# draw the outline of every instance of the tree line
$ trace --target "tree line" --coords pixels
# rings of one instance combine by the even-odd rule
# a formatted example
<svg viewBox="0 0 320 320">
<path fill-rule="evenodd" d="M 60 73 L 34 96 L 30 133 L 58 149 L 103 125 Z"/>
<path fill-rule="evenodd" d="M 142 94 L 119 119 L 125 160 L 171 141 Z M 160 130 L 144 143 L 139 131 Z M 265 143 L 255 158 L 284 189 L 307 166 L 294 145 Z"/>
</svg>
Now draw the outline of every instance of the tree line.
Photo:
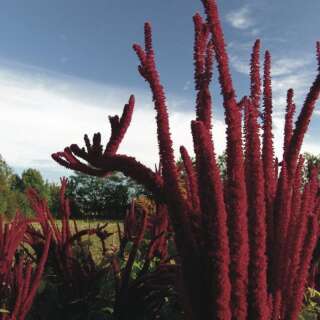
<svg viewBox="0 0 320 320">
<path fill-rule="evenodd" d="M 122 219 L 132 199 L 142 199 L 150 196 L 146 190 L 131 179 L 118 172 L 114 172 L 107 178 L 102 178 L 90 176 L 80 173 L 75 173 L 68 178 L 69 182 L 67 191 L 67 195 L 70 200 L 73 218 L 84 219 L 94 218 L 99 219 Z M 32 168 L 25 169 L 20 176 L 8 165 L 0 154 L 0 213 L 8 218 L 13 217 L 18 210 L 27 216 L 32 216 L 33 212 L 26 196 L 26 190 L 31 187 L 35 189 L 41 197 L 46 199 L 50 210 L 55 217 L 59 212 L 59 194 L 60 186 L 58 183 L 50 182 L 44 179 L 39 170 Z M 306 180 L 309 174 L 309 167 L 312 165 L 320 165 L 320 155 L 314 155 L 309 153 L 305 153 L 304 180 Z M 218 164 L 222 176 L 226 176 L 226 154 L 224 153 L 218 157 Z M 176 162 L 182 164 L 182 160 L 180 159 Z M 181 180 L 181 188 L 185 187 Z"/>
<path fill-rule="evenodd" d="M 136 198 L 147 193 L 143 188 L 116 171 L 107 178 L 92 177 L 79 173 L 75 173 L 68 178 L 69 182 L 67 190 L 67 195 L 71 201 L 72 217 L 80 219 L 96 218 L 107 219 L 122 219 L 132 198 Z M 32 168 L 25 169 L 19 176 L 6 162 L 0 154 L 0 215 L 4 215 L 8 219 L 14 216 L 17 210 L 27 216 L 32 216 L 33 212 L 29 204 L 26 194 L 26 190 L 31 187 L 35 189 L 41 197 L 47 200 L 49 208 L 53 215 L 57 217 L 59 210 L 59 193 L 60 187 L 59 183 L 46 181 L 39 170 Z"/>
</svg>

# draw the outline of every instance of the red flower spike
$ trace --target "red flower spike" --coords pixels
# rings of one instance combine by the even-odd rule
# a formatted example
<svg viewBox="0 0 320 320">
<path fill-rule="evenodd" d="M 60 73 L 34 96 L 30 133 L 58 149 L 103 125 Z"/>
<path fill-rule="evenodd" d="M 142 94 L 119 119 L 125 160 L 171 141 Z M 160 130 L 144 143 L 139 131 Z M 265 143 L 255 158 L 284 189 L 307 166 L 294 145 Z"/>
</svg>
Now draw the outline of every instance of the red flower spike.
<svg viewBox="0 0 320 320">
<path fill-rule="evenodd" d="M 308 217 L 307 225 L 307 233 L 304 240 L 303 251 L 302 253 L 298 276 L 294 285 L 290 307 L 285 315 L 284 319 L 288 319 L 292 320 L 297 319 L 301 308 L 306 285 L 308 276 L 308 271 L 312 256 L 313 251 L 315 247 L 317 240 L 317 236 L 319 228 L 319 221 L 318 223 L 319 215 L 317 211 L 317 214 Z"/>
<path fill-rule="evenodd" d="M 207 129 L 201 121 L 192 121 L 192 131 L 195 149 L 197 172 L 202 216 L 204 243 L 204 249 L 208 256 L 208 261 L 203 263 L 204 266 L 208 265 L 204 270 L 204 277 L 208 280 L 205 300 L 206 298 L 213 303 L 209 308 L 207 312 L 204 309 L 203 314 L 206 318 L 225 319 L 231 319 L 231 314 L 229 304 L 231 293 L 231 289 L 229 277 L 229 259 L 230 259 L 227 229 L 227 219 L 225 206 L 223 196 L 223 187 L 219 170 L 217 166 L 210 136 Z M 212 282 L 209 281 L 213 274 Z"/>
<path fill-rule="evenodd" d="M 284 135 L 284 144 L 283 148 L 284 150 L 284 154 L 283 158 L 285 159 L 288 152 L 288 150 L 291 140 L 293 129 L 293 119 L 295 111 L 295 105 L 293 101 L 293 97 L 294 93 L 293 89 L 289 89 L 287 93 L 287 104 L 285 120 Z"/>
<path fill-rule="evenodd" d="M 283 272 L 283 276 L 284 278 L 282 284 L 284 297 L 289 297 L 291 293 L 291 289 L 290 283 L 292 275 L 291 272 L 293 268 L 291 267 L 289 261 L 293 261 L 291 257 L 294 257 L 296 248 L 293 247 L 297 235 L 296 233 L 300 227 L 299 221 L 300 217 L 299 217 L 301 209 L 302 194 L 301 190 L 303 169 L 304 161 L 302 155 L 299 160 L 292 189 L 292 193 L 291 204 L 292 212 L 289 218 L 289 225 L 287 239 L 287 246 L 284 255 L 283 259 L 285 260 L 285 269 Z"/>
<path fill-rule="evenodd" d="M 291 178 L 294 174 L 296 168 L 297 162 L 301 148 L 304 136 L 307 130 L 316 102 L 319 97 L 320 93 L 320 70 L 317 76 L 311 87 L 309 92 L 306 97 L 305 101 L 302 108 L 295 125 L 295 129 L 294 129 L 288 150 L 286 160 L 288 164 L 288 169 L 289 175 Z"/>
<path fill-rule="evenodd" d="M 34 300 L 36 292 L 40 284 L 41 278 L 44 270 L 45 264 L 47 259 L 50 246 L 51 238 L 51 233 L 49 233 L 46 240 L 44 249 L 43 254 L 36 269 L 32 282 L 31 287 L 30 287 L 27 295 L 20 309 L 20 314 L 18 318 L 22 320 L 23 320 L 29 311 L 32 305 L 32 301 Z"/>
<path fill-rule="evenodd" d="M 181 145 L 180 150 L 180 151 L 183 162 L 186 172 L 187 176 L 187 180 L 190 192 L 190 200 L 192 204 L 192 206 L 195 212 L 197 212 L 200 210 L 199 197 L 198 182 L 197 184 L 196 175 L 193 166 L 192 161 L 185 147 Z"/>
<path fill-rule="evenodd" d="M 260 70 L 259 60 L 260 58 L 260 41 L 258 38 L 255 43 L 253 49 L 251 57 L 250 77 L 251 83 L 250 97 L 254 108 L 258 111 L 260 104 L 261 89 Z"/>
<path fill-rule="evenodd" d="M 320 72 L 320 41 L 317 41 L 316 46 L 316 53 L 318 65 L 318 69 Z"/>
<path fill-rule="evenodd" d="M 249 298 L 250 304 L 248 307 L 248 318 L 267 319 L 269 316 L 267 290 L 267 268 L 266 245 L 266 213 L 263 169 L 260 151 L 260 144 L 257 105 L 254 105 L 251 99 L 247 101 L 247 114 L 246 144 L 247 148 L 246 153 L 246 177 L 248 197 L 248 214 L 249 236 L 250 249 L 249 270 L 250 277 L 249 280 Z M 258 47 L 258 41 L 254 48 L 254 52 L 252 58 L 252 87 L 252 95 L 259 105 L 259 90 L 255 87 L 259 77 L 259 68 L 257 67 Z"/>
<path fill-rule="evenodd" d="M 312 177 L 301 194 L 302 184 L 300 173 L 302 162 L 298 162 L 301 145 L 320 91 L 320 75 L 318 75 L 309 92 L 294 129 L 292 131 L 293 106 L 290 90 L 288 95 L 283 162 L 274 158 L 272 122 L 271 58 L 269 52 L 265 52 L 263 81 L 262 146 L 260 151 L 259 125 L 261 92 L 259 68 L 259 40 L 254 45 L 251 62 L 251 80 L 250 97 L 237 101 L 230 73 L 225 43 L 215 0 L 202 0 L 207 18 L 205 23 L 198 13 L 194 17 L 195 34 L 194 56 L 196 99 L 196 121 L 192 123 L 197 161 L 195 173 L 187 153 L 181 150 L 189 181 L 187 199 L 181 191 L 178 172 L 173 152 L 165 93 L 156 67 L 150 23 L 145 24 L 145 46 L 133 45 L 140 62 L 138 69 L 143 78 L 147 81 L 151 89 L 156 113 L 157 134 L 162 172 L 152 171 L 131 157 L 115 154 L 129 124 L 132 110 L 125 107 L 122 117 L 110 117 L 112 134 L 109 142 L 110 150 L 101 155 L 101 138 L 96 133 L 92 142 L 85 136 L 86 149 L 73 144 L 62 152 L 52 155 L 55 160 L 68 168 L 97 176 L 105 176 L 114 171 L 120 171 L 134 179 L 152 192 L 158 206 L 168 212 L 181 264 L 180 297 L 186 319 L 234 319 L 245 320 L 249 318 L 269 319 L 273 317 L 283 319 L 294 316 L 293 301 L 300 309 L 302 284 L 305 280 L 305 267 L 309 258 L 305 247 L 307 239 L 313 239 L 307 228 L 309 216 L 317 215 L 319 200 L 317 185 Z M 212 99 L 209 86 L 212 76 L 213 57 L 217 60 L 219 79 L 225 112 L 225 121 L 227 129 L 227 172 L 223 184 L 216 168 L 216 162 L 211 134 L 211 117 Z M 156 240 L 149 245 L 145 266 L 148 270 L 148 260 L 159 251 L 166 251 L 163 234 L 166 224 L 162 221 L 157 223 L 150 220 L 147 225 L 153 225 L 152 233 Z M 320 45 L 317 43 L 317 56 L 320 61 Z M 222 278 L 217 280 L 217 273 L 211 271 L 216 268 Z M 280 255 L 282 259 L 276 269 L 277 260 Z M 278 166 L 283 167 L 278 178 Z M 221 287 L 222 282 L 228 283 L 225 288 Z M 244 121 L 244 137 L 241 126 Z M 194 214 L 198 206 L 197 220 Z M 242 108 L 245 112 L 242 119 Z M 196 280 L 194 274 L 200 276 Z M 5 238 L 8 231 L 4 230 Z"/>
<path fill-rule="evenodd" d="M 276 182 L 278 175 L 276 171 L 279 165 L 275 162 L 274 153 L 272 127 L 272 93 L 270 69 L 271 69 L 271 57 L 269 51 L 266 50 L 264 60 L 263 93 L 263 102 L 264 106 L 263 117 L 263 132 L 262 137 L 263 141 L 262 146 L 262 156 L 265 185 L 266 216 L 267 226 L 267 254 L 270 258 L 273 254 L 274 228 L 273 210 L 276 187 Z M 268 277 L 270 278 L 270 272 Z"/>
<path fill-rule="evenodd" d="M 104 157 L 107 157 L 107 155 L 112 155 L 116 153 L 121 142 L 122 141 L 129 126 L 131 121 L 134 108 L 135 100 L 133 95 L 131 95 L 129 99 L 129 103 L 125 105 L 122 115 L 119 121 L 119 116 L 109 117 L 109 119 L 111 126 L 112 131 L 111 132 L 111 136 L 109 141 L 104 152 Z"/>
</svg>

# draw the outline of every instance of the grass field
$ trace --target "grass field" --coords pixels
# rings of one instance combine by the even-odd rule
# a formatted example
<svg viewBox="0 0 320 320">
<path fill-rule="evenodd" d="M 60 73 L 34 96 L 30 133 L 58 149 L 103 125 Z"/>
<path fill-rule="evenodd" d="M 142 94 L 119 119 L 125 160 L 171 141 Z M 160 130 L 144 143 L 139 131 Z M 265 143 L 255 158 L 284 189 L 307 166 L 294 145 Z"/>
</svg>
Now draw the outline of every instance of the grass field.
<svg viewBox="0 0 320 320">
<path fill-rule="evenodd" d="M 106 240 L 107 246 L 118 246 L 119 244 L 119 240 L 117 224 L 118 222 L 112 221 L 104 221 L 98 220 L 100 221 L 84 220 L 76 220 L 77 225 L 79 230 L 87 229 L 88 228 L 95 228 L 99 225 L 103 225 L 106 223 L 108 223 L 107 227 L 104 229 L 110 233 L 114 233 Z M 91 236 L 85 236 L 84 235 L 83 240 L 87 241 L 94 258 L 98 260 L 102 259 L 101 250 L 101 243 L 98 237 L 94 235 L 89 235 Z M 121 228 L 122 226 L 122 222 L 119 222 Z"/>
<path fill-rule="evenodd" d="M 103 229 L 112 234 L 106 241 L 107 247 L 118 246 L 119 244 L 118 228 L 117 225 L 119 223 L 122 230 L 122 221 L 106 220 L 76 220 L 76 225 L 77 223 L 78 230 L 93 229 L 97 227 L 98 225 L 101 226 L 107 223 L 109 224 Z M 82 237 L 82 241 L 88 244 L 88 246 L 95 260 L 98 262 L 102 259 L 102 251 L 101 242 L 99 238 L 95 235 L 86 235 Z M 61 224 L 61 220 L 56 219 L 56 223 L 60 230 Z M 71 229 L 74 233 L 74 225 L 72 221 L 70 221 Z M 35 222 L 34 226 L 38 225 Z"/>
</svg>

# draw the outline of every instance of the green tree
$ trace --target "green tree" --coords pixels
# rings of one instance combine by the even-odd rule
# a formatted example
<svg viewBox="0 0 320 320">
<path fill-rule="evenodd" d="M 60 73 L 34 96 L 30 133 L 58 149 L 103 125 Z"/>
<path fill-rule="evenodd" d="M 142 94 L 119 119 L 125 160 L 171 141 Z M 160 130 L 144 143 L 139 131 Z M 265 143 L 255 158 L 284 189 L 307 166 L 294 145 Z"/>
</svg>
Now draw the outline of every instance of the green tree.
<svg viewBox="0 0 320 320">
<path fill-rule="evenodd" d="M 125 177 L 119 173 L 114 173 L 106 178 L 93 177 L 81 173 L 77 173 L 69 178 L 68 194 L 71 199 L 73 214 L 83 217 L 116 218 L 116 219 L 123 218 L 127 207 L 132 198 L 134 198 L 145 192 L 143 188 L 135 183 L 134 181 Z"/>
<path fill-rule="evenodd" d="M 13 171 L 6 162 L 0 154 L 0 214 L 3 214 L 8 217 L 12 217 L 15 213 L 18 208 L 18 204 L 17 199 L 14 192 L 11 188 L 11 178 L 13 174 Z"/>
<path fill-rule="evenodd" d="M 60 205 L 60 186 L 56 183 L 48 183 L 47 181 L 46 186 L 48 194 L 48 205 L 51 212 L 54 216 L 58 216 L 59 215 Z"/>
<path fill-rule="evenodd" d="M 303 177 L 304 181 L 307 181 L 309 177 L 311 172 L 310 171 L 313 166 L 318 167 L 320 170 L 320 155 L 316 155 L 309 153 L 304 153 L 303 156 L 305 160 L 303 171 Z"/>
<path fill-rule="evenodd" d="M 29 187 L 31 187 L 38 191 L 38 192 L 41 197 L 48 198 L 49 194 L 49 192 L 47 184 L 45 183 L 40 171 L 39 171 L 35 169 L 29 168 L 25 170 L 22 173 L 21 177 L 23 185 L 23 189 L 24 193 Z"/>
</svg>

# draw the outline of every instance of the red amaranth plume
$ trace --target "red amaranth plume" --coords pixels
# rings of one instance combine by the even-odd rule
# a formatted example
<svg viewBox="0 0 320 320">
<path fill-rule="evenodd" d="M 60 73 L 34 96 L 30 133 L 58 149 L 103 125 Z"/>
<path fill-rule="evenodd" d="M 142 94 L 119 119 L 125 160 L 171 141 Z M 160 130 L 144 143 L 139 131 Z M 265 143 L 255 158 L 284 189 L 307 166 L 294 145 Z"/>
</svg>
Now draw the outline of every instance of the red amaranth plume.
<svg viewBox="0 0 320 320">
<path fill-rule="evenodd" d="M 294 93 L 293 89 L 289 89 L 287 93 L 287 104 L 285 121 L 284 134 L 284 144 L 283 148 L 284 150 L 284 154 L 283 158 L 285 159 L 288 152 L 288 149 L 291 141 L 293 129 L 293 119 L 295 111 L 295 105 L 293 101 L 293 97 Z"/>
<path fill-rule="evenodd" d="M 194 74 L 195 84 L 195 89 L 197 92 L 196 104 L 196 108 L 197 120 L 203 121 L 208 129 L 211 130 L 211 111 L 212 107 L 211 103 L 211 96 L 209 86 L 212 76 L 213 52 L 213 47 L 212 42 L 208 40 L 209 32 L 207 24 L 203 22 L 201 17 L 198 13 L 193 17 L 194 23 L 195 32 L 194 49 L 194 62 L 195 70 Z"/>
<path fill-rule="evenodd" d="M 181 189 L 179 171 L 174 157 L 165 92 L 156 66 L 150 23 L 144 25 L 144 48 L 136 43 L 133 47 L 140 61 L 138 70 L 151 89 L 156 115 L 158 146 L 162 172 L 153 171 L 131 157 L 116 153 L 130 122 L 133 104 L 130 100 L 122 121 L 115 117 L 111 118 L 112 134 L 105 150 L 112 149 L 103 153 L 100 134 L 94 135 L 92 144 L 85 135 L 86 149 L 73 145 L 53 155 L 55 160 L 66 167 L 92 175 L 105 176 L 112 171 L 120 171 L 132 178 L 152 192 L 157 206 L 168 214 L 181 266 L 181 276 L 179 280 L 179 296 L 186 320 L 266 319 L 294 319 L 301 307 L 303 290 L 306 282 L 307 269 L 315 244 L 316 220 L 319 215 L 320 202 L 314 172 L 304 186 L 301 177 L 300 149 L 320 91 L 320 73 L 311 87 L 294 128 L 292 124 L 294 109 L 289 89 L 285 131 L 284 159 L 278 162 L 274 155 L 272 124 L 272 112 L 271 57 L 269 51 L 265 51 L 263 83 L 263 109 L 261 113 L 261 87 L 259 59 L 260 41 L 255 42 L 251 59 L 250 94 L 238 103 L 229 67 L 229 61 L 217 7 L 216 0 L 202 0 L 206 15 L 206 22 L 198 13 L 194 17 L 195 36 L 193 57 L 195 70 L 194 75 L 196 95 L 195 120 L 191 123 L 197 167 L 193 167 L 190 157 L 184 148 L 180 149 L 186 173 L 188 192 L 186 197 Z M 216 62 L 225 112 L 227 169 L 226 177 L 223 182 L 218 171 L 211 126 L 212 98 L 210 87 L 213 57 Z M 148 252 L 151 257 L 155 252 L 156 240 L 149 245 Z M 156 227 L 153 233 L 163 240 L 161 228 Z M 114 261 L 115 274 L 120 266 Z M 319 43 L 317 49 L 318 61 L 320 54 Z M 169 227 L 162 221 L 162 228 Z M 262 124 L 260 129 L 260 115 L 262 115 Z M 278 176 L 278 165 L 282 169 Z M 130 290 L 129 284 L 124 290 Z"/>
<path fill-rule="evenodd" d="M 125 105 L 123 111 L 121 118 L 119 119 L 118 115 L 113 116 L 109 116 L 109 120 L 111 125 L 111 136 L 109 141 L 104 152 L 104 155 L 109 154 L 115 154 L 117 151 L 120 144 L 123 139 L 126 132 L 130 124 L 134 108 L 135 100 L 133 95 L 131 95 L 128 104 Z"/>
<path fill-rule="evenodd" d="M 278 174 L 276 172 L 278 166 L 275 161 L 274 154 L 272 126 L 272 97 L 271 74 L 271 57 L 269 51 L 266 51 L 264 58 L 263 92 L 263 103 L 264 107 L 263 114 L 263 122 L 262 129 L 263 127 L 262 142 L 262 158 L 264 175 L 265 185 L 266 216 L 267 230 L 267 253 L 268 257 L 271 257 L 273 253 L 274 229 L 273 209 L 274 205 L 274 199 L 276 188 L 276 183 Z M 270 269 L 269 267 L 268 276 L 270 279 Z"/>
<path fill-rule="evenodd" d="M 68 199 L 65 194 L 68 185 L 68 181 L 65 177 L 61 179 L 59 215 L 60 213 L 60 217 L 59 221 L 54 218 L 48 207 L 46 200 L 41 198 L 34 189 L 29 189 L 27 194 L 32 207 L 34 209 L 36 218 L 39 223 L 39 228 L 32 225 L 28 225 L 27 231 L 24 236 L 24 242 L 31 246 L 38 260 L 46 251 L 46 241 L 48 233 L 52 234 L 52 239 L 48 253 L 49 268 L 46 271 L 55 275 L 55 284 L 59 293 L 57 297 L 59 306 L 58 313 L 63 312 L 68 319 L 76 310 L 86 310 L 93 296 L 96 300 L 100 299 L 97 292 L 100 288 L 98 284 L 109 267 L 105 265 L 102 266 L 96 263 L 87 245 L 82 240 L 84 236 L 88 237 L 94 235 L 100 240 L 102 253 L 106 255 L 106 239 L 112 234 L 105 230 L 107 224 L 99 225 L 93 228 L 78 229 L 76 222 L 71 220 L 71 213 Z M 37 301 L 37 307 L 42 304 L 44 298 L 42 294 Z"/>
<path fill-rule="evenodd" d="M 26 260 L 24 256 L 18 255 L 18 250 L 22 245 L 29 222 L 26 218 L 17 213 L 13 220 L 9 223 L 4 223 L 0 216 L 0 300 L 2 309 L 8 310 L 8 313 L 3 313 L 1 319 L 6 320 L 16 320 L 14 319 L 24 320 L 31 307 L 43 273 L 45 264 L 47 260 L 49 247 L 51 240 L 51 233 L 48 233 L 45 242 L 45 250 L 34 267 L 32 262 Z"/>
<path fill-rule="evenodd" d="M 319 228 L 319 215 L 317 214 L 312 216 L 308 216 L 307 234 L 304 240 L 304 250 L 301 257 L 302 262 L 301 260 L 298 276 L 294 285 L 291 301 L 289 309 L 285 315 L 284 319 L 297 319 L 298 316 L 301 309 L 302 302 L 308 276 L 309 263 L 310 263 L 314 247 L 317 241 L 317 236 Z"/>
<path fill-rule="evenodd" d="M 147 308 L 151 309 L 152 318 L 158 315 L 167 295 L 168 291 L 175 283 L 179 266 L 167 263 L 168 254 L 167 247 L 168 246 L 166 233 L 168 228 L 167 211 L 165 205 L 157 205 L 155 215 L 149 216 L 143 207 L 135 206 L 133 201 L 129 213 L 130 219 L 125 219 L 124 224 L 125 234 L 130 229 L 130 237 L 129 241 L 132 245 L 129 250 L 124 246 L 120 255 L 126 251 L 128 258 L 122 267 L 118 256 L 112 256 L 112 267 L 115 279 L 115 291 L 114 314 L 115 318 L 122 319 L 134 318 L 138 319 L 146 315 Z M 150 272 L 151 263 L 155 258 L 160 258 L 161 260 L 157 266 L 155 271 Z M 145 254 L 141 249 L 146 239 L 146 234 L 150 235 L 151 238 Z M 143 266 L 141 271 L 137 273 L 133 269 L 136 258 Z M 156 268 L 153 265 L 152 269 Z"/>
<path fill-rule="evenodd" d="M 263 166 L 261 158 L 261 153 L 259 131 L 258 116 L 260 101 L 260 69 L 259 65 L 260 47 L 260 42 L 258 39 L 254 45 L 251 60 L 251 72 L 250 76 L 251 82 L 251 98 L 247 100 L 247 109 L 248 117 L 246 125 L 246 162 L 246 177 L 248 200 L 248 214 L 249 236 L 250 251 L 249 266 L 249 294 L 248 317 L 254 319 L 269 319 L 268 297 L 266 289 L 267 287 L 267 268 L 266 245 L 266 213 Z"/>
<path fill-rule="evenodd" d="M 49 232 L 46 238 L 43 252 L 39 262 L 36 268 L 33 273 L 32 266 L 27 263 L 25 277 L 22 277 L 21 274 L 22 262 L 15 271 L 18 272 L 17 282 L 16 284 L 18 291 L 18 298 L 15 305 L 12 315 L 12 320 L 17 319 L 24 320 L 31 307 L 41 280 L 42 276 L 48 256 L 51 240 L 51 232 Z"/>
<path fill-rule="evenodd" d="M 196 175 L 193 166 L 192 161 L 185 147 L 181 145 L 180 150 L 180 151 L 183 162 L 186 172 L 187 178 L 188 188 L 190 192 L 190 199 L 189 199 L 193 208 L 196 213 L 200 210 L 199 198 L 199 194 L 198 183 L 196 179 Z"/>
<path fill-rule="evenodd" d="M 311 117 L 317 100 L 318 100 L 320 93 L 320 68 L 316 77 L 306 97 L 299 115 L 295 125 L 290 143 L 287 154 L 285 159 L 288 164 L 288 168 L 289 176 L 293 177 L 296 167 L 299 155 L 303 141 L 304 136 L 308 128 Z"/>
<path fill-rule="evenodd" d="M 212 301 L 212 318 L 221 319 L 227 319 L 231 318 L 231 313 L 229 307 L 225 302 L 230 300 L 231 290 L 229 275 L 229 261 L 230 257 L 229 250 L 229 242 L 227 232 L 227 221 L 226 210 L 223 195 L 223 187 L 218 167 L 215 159 L 215 155 L 209 133 L 203 122 L 199 121 L 192 121 L 192 133 L 194 141 L 198 181 L 200 197 L 200 203 L 202 214 L 202 227 L 204 239 L 203 241 L 205 248 L 203 248 L 208 256 L 208 262 L 204 261 L 203 266 L 207 265 L 204 275 L 206 279 L 211 279 L 210 274 L 214 275 L 211 284 L 208 280 L 208 299 Z"/>
<path fill-rule="evenodd" d="M 318 69 L 320 72 L 320 41 L 317 41 L 316 46 L 316 52 L 318 65 Z"/>
<path fill-rule="evenodd" d="M 227 125 L 227 165 L 229 200 L 230 198 L 229 211 L 233 213 L 229 217 L 229 228 L 233 231 L 230 236 L 231 268 L 231 275 L 237 275 L 231 279 L 234 290 L 232 290 L 232 302 L 234 305 L 234 312 L 233 317 L 239 319 L 246 319 L 247 315 L 246 307 L 247 277 L 248 253 L 247 208 L 247 197 L 245 185 L 245 179 L 242 148 L 241 114 L 236 102 L 235 92 L 232 81 L 229 69 L 228 57 L 225 46 L 224 38 L 220 22 L 217 6 L 215 1 L 210 1 L 202 0 L 206 14 L 213 41 L 216 59 L 218 63 L 219 77 L 223 97 L 225 112 L 225 121 Z"/>
<path fill-rule="evenodd" d="M 260 69 L 260 61 L 259 63 L 260 55 L 260 41 L 258 38 L 255 43 L 253 49 L 251 59 L 250 75 L 251 83 L 250 94 L 250 98 L 252 102 L 253 108 L 258 109 L 260 105 L 261 88 Z"/>
<path fill-rule="evenodd" d="M 14 219 L 9 223 L 4 223 L 3 219 L 0 215 L 0 284 L 6 281 L 7 275 L 9 271 L 14 258 L 14 256 L 24 236 L 27 226 L 27 222 L 21 215 L 17 213 Z"/>
<path fill-rule="evenodd" d="M 157 175 L 150 169 L 143 165 L 134 158 L 123 155 L 119 155 L 115 154 L 122 140 L 131 121 L 134 104 L 134 97 L 131 96 L 128 104 L 125 105 L 121 119 L 117 116 L 110 117 L 111 129 L 111 135 L 109 141 L 106 145 L 104 153 L 101 143 L 101 137 L 100 133 L 95 134 L 93 138 L 92 144 L 86 134 L 84 137 L 86 148 L 81 148 L 75 144 L 65 148 L 63 152 L 59 152 L 52 154 L 52 158 L 60 164 L 69 169 L 76 170 L 94 176 L 106 176 L 114 171 L 122 171 L 126 176 L 130 176 L 153 193 L 154 197 L 163 201 L 163 182 L 161 177 Z M 81 159 L 88 163 L 81 162 Z"/>
</svg>

